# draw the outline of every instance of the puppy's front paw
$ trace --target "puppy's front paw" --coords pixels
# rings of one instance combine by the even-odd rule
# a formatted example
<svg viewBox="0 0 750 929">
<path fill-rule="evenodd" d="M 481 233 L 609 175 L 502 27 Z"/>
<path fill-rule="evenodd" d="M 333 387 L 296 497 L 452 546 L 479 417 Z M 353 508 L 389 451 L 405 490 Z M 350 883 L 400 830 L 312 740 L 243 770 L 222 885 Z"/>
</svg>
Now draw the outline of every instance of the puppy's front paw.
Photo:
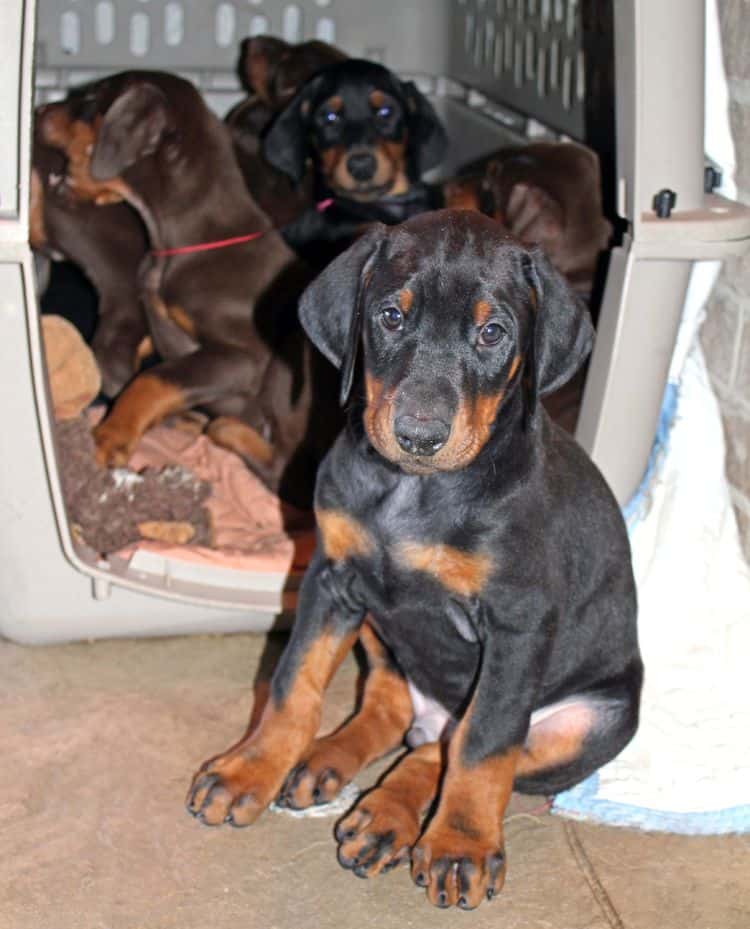
<svg viewBox="0 0 750 929">
<path fill-rule="evenodd" d="M 323 738 L 314 742 L 305 758 L 291 770 L 284 784 L 277 802 L 292 809 L 303 809 L 313 805 L 329 803 L 337 796 L 343 786 L 351 781 L 361 768 L 358 759 L 341 747 L 336 745 L 334 740 Z"/>
<path fill-rule="evenodd" d="M 109 419 L 106 419 L 94 429 L 93 434 L 96 447 L 95 457 L 98 464 L 103 467 L 126 467 L 136 443 L 136 439 L 130 431 L 111 423 Z"/>
<path fill-rule="evenodd" d="M 485 898 L 490 899 L 501 890 L 505 879 L 505 855 L 502 845 L 476 834 L 476 830 L 450 827 L 430 827 L 412 851 L 412 877 L 415 883 L 426 888 L 428 899 L 435 905 L 442 908 L 456 905 L 464 909 L 473 909 Z"/>
<path fill-rule="evenodd" d="M 188 793 L 186 804 L 188 811 L 206 825 L 218 825 L 225 822 L 237 827 L 251 825 L 276 796 L 285 773 L 263 756 L 252 757 L 235 752 L 230 752 L 204 764 L 195 776 Z"/>
<path fill-rule="evenodd" d="M 366 795 L 357 805 L 336 827 L 335 836 L 338 843 L 338 860 L 343 867 L 352 870 L 356 876 L 364 878 L 387 872 L 408 859 L 411 848 L 420 834 L 420 818 L 417 812 L 404 803 L 399 795 L 379 787 Z"/>
</svg>

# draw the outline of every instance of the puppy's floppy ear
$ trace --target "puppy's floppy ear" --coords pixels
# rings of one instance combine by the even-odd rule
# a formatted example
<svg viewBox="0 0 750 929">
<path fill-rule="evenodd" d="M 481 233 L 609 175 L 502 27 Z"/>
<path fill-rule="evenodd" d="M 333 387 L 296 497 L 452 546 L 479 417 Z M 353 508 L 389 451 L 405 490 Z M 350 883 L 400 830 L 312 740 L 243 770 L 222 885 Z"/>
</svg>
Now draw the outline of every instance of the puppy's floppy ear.
<svg viewBox="0 0 750 929">
<path fill-rule="evenodd" d="M 311 78 L 278 115 L 266 133 L 263 140 L 263 154 L 267 161 L 274 167 L 288 175 L 296 183 L 300 183 L 305 173 L 305 166 L 310 146 L 308 128 L 308 117 L 313 98 L 319 86 L 319 79 Z"/>
<path fill-rule="evenodd" d="M 106 112 L 99 127 L 91 160 L 90 173 L 95 180 L 104 180 L 117 176 L 141 159 L 155 153 L 165 133 L 172 128 L 172 115 L 166 95 L 154 84 L 143 81 L 132 85 L 115 99 Z"/>
<path fill-rule="evenodd" d="M 448 144 L 447 134 L 434 109 L 426 97 L 421 93 L 412 81 L 401 82 L 401 88 L 404 95 L 407 109 L 407 122 L 409 129 L 409 148 L 413 169 L 418 177 L 439 164 L 445 154 Z"/>
<path fill-rule="evenodd" d="M 588 310 L 539 247 L 535 245 L 522 255 L 522 264 L 525 278 L 532 291 L 532 323 L 530 329 L 525 373 L 531 413 L 534 408 L 537 396 L 542 397 L 556 390 L 569 381 L 586 359 L 593 345 L 594 331 Z"/>
<path fill-rule="evenodd" d="M 342 370 L 342 377 L 340 398 L 342 406 L 346 402 L 351 386 L 362 324 L 363 298 L 369 270 L 374 262 L 387 230 L 385 225 L 378 223 L 324 269 L 302 294 L 299 305 L 299 316 L 304 329 L 313 343 L 334 366 Z"/>
<path fill-rule="evenodd" d="M 238 70 L 241 81 L 246 90 L 258 95 L 264 102 L 268 102 L 270 81 L 282 57 L 290 48 L 288 43 L 276 37 L 268 35 L 259 35 L 252 37 L 246 38 L 241 42 Z"/>
</svg>

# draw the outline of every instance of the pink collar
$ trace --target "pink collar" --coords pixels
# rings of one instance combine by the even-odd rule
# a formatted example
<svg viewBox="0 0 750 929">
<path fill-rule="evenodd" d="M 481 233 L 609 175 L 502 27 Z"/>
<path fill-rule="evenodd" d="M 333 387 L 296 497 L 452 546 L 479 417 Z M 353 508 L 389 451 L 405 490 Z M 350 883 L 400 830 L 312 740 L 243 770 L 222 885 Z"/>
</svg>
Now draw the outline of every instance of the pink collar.
<svg viewBox="0 0 750 929">
<path fill-rule="evenodd" d="M 255 240 L 266 234 L 270 229 L 234 237 L 191 245 L 164 249 L 154 249 L 149 252 L 153 257 L 163 257 L 200 252 L 222 248 Z M 315 207 L 318 212 L 324 212 L 334 203 L 333 198 L 328 198 L 317 203 Z"/>
</svg>

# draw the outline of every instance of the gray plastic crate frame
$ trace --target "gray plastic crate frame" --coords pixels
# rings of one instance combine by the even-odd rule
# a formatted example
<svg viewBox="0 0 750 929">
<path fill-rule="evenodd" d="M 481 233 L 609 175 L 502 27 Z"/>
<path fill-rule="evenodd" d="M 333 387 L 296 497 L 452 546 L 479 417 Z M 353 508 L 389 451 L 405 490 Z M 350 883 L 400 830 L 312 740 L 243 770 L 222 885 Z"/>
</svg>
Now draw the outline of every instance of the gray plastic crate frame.
<svg viewBox="0 0 750 929">
<path fill-rule="evenodd" d="M 84 561 L 72 543 L 58 481 L 28 233 L 30 134 L 35 69 L 40 96 L 59 94 L 71 83 L 126 66 L 169 68 L 191 75 L 219 111 L 230 104 L 239 90 L 234 68 L 237 42 L 245 33 L 271 31 L 293 40 L 317 35 L 419 79 L 460 128 L 457 138 L 471 137 L 476 150 L 498 136 L 486 130 L 490 119 L 517 135 L 549 131 L 592 140 L 592 100 L 612 106 L 612 90 L 595 65 L 607 62 L 606 32 L 591 40 L 590 19 L 602 5 L 594 0 L 414 0 L 405 4 L 352 0 L 251 0 L 228 2 L 194 0 L 44 0 L 38 5 L 32 0 L 5 0 L 0 6 L 0 48 L 7 78 L 0 86 L 0 382 L 6 425 L 0 433 L 0 500 L 5 511 L 0 530 L 0 558 L 7 580 L 0 632 L 19 641 L 48 641 L 98 636 L 269 628 L 286 601 L 283 591 L 265 588 L 263 578 L 249 578 L 246 590 L 166 576 L 145 582 L 121 567 Z M 692 261 L 745 253 L 750 243 L 749 210 L 703 191 L 703 100 L 704 0 L 614 0 L 613 8 L 616 63 L 616 207 L 628 227 L 621 243 L 612 249 L 595 345 L 586 384 L 577 437 L 599 465 L 622 502 L 638 487 L 651 447 Z M 677 205 L 669 219 L 656 219 L 651 204 L 654 193 L 667 186 L 677 194 Z"/>
<path fill-rule="evenodd" d="M 184 0 L 100 0 L 87 4 L 72 0 L 47 0 L 40 4 L 37 43 L 37 84 L 59 91 L 103 71 L 154 63 L 192 75 L 203 90 L 238 91 L 236 76 L 226 62 L 242 36 L 271 32 L 294 42 L 310 37 L 338 43 L 355 53 L 381 61 L 403 72 L 448 73 L 462 82 L 559 131 L 582 140 L 584 132 L 585 69 L 580 0 L 445 0 L 410 4 L 419 17 L 420 47 L 415 50 L 408 28 L 383 34 L 384 5 L 367 4 L 377 19 L 377 30 L 362 19 L 364 5 L 336 0 L 308 0 L 301 2 L 243 2 L 189 3 Z M 436 22 L 440 37 L 425 32 L 425 23 Z M 369 44 L 362 37 L 379 35 L 381 39 Z M 410 16 L 409 9 L 399 11 L 398 16 Z M 461 38 L 446 44 L 447 35 Z"/>
<path fill-rule="evenodd" d="M 586 66 L 581 4 L 576 0 L 456 0 L 453 5 L 453 33 L 457 38 L 450 48 L 450 74 L 462 82 L 558 131 L 583 141 L 585 133 L 584 104 L 586 93 Z"/>
</svg>

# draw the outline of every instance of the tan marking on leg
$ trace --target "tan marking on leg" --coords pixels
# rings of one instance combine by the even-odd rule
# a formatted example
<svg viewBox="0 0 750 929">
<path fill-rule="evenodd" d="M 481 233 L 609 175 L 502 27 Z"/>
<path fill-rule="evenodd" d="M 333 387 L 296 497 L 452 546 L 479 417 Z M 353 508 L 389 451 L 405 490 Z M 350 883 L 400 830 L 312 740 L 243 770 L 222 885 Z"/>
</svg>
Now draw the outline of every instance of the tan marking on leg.
<svg viewBox="0 0 750 929">
<path fill-rule="evenodd" d="M 151 373 L 145 373 L 136 377 L 119 395 L 110 413 L 93 431 L 97 449 L 96 456 L 99 464 L 107 466 L 125 466 L 135 445 L 146 430 L 169 414 L 185 408 L 185 395 L 177 385 L 170 383 Z"/>
<path fill-rule="evenodd" d="M 408 687 L 404 678 L 389 666 L 387 650 L 367 622 L 361 629 L 359 639 L 368 657 L 368 671 L 361 706 L 353 718 L 331 734 L 315 740 L 305 754 L 298 768 L 293 771 L 284 791 L 285 803 L 294 808 L 304 808 L 316 803 L 328 802 L 361 770 L 376 759 L 401 745 L 412 718 L 412 705 Z"/>
<path fill-rule="evenodd" d="M 134 362 L 134 370 L 138 369 L 144 360 L 154 353 L 154 347 L 152 339 L 150 336 L 145 336 L 137 345 Z"/>
<path fill-rule="evenodd" d="M 196 327 L 194 321 L 186 311 L 180 305 L 169 305 L 167 309 L 168 316 L 177 326 L 189 335 L 194 338 L 196 337 Z"/>
<path fill-rule="evenodd" d="M 476 907 L 485 896 L 492 896 L 502 888 L 505 876 L 505 864 L 503 838 L 503 818 L 512 790 L 520 748 L 514 747 L 501 754 L 471 765 L 464 763 L 463 752 L 466 736 L 475 704 L 473 700 L 450 740 L 447 767 L 436 812 L 412 854 L 412 875 L 416 883 L 426 887 L 429 900 L 437 906 L 459 905 L 466 908 Z"/>
<path fill-rule="evenodd" d="M 192 338 L 196 338 L 197 329 L 191 316 L 178 304 L 167 304 L 157 293 L 150 293 L 147 297 L 149 311 L 151 311 L 161 319 L 171 321 Z"/>
<path fill-rule="evenodd" d="M 261 436 L 254 428 L 234 417 L 224 416 L 212 420 L 206 430 L 206 434 L 215 444 L 228 449 L 254 462 L 266 467 L 270 466 L 274 460 L 275 448 Z"/>
<path fill-rule="evenodd" d="M 326 557 L 335 561 L 341 561 L 357 555 L 364 556 L 372 552 L 374 548 L 374 542 L 367 529 L 356 520 L 343 511 L 321 509 L 316 511 L 316 517 Z"/>
<path fill-rule="evenodd" d="M 448 591 L 464 596 L 476 596 L 482 591 L 492 568 L 492 559 L 485 553 L 464 551 L 444 544 L 425 545 L 415 542 L 407 541 L 396 544 L 394 555 L 397 560 L 413 570 L 420 571 L 430 574 Z"/>
<path fill-rule="evenodd" d="M 357 632 L 341 636 L 325 631 L 308 649 L 301 662 L 289 691 L 281 701 L 268 700 L 256 729 L 229 750 L 204 764 L 193 780 L 188 796 L 188 808 L 208 824 L 217 825 L 230 816 L 235 825 L 249 825 L 277 795 L 289 770 L 299 759 L 320 725 L 322 695 L 335 671 L 356 640 Z"/>
<path fill-rule="evenodd" d="M 427 743 L 406 754 L 373 790 L 363 796 L 352 811 L 336 827 L 336 839 L 340 843 L 339 860 L 344 866 L 354 868 L 359 875 L 372 877 L 407 860 L 411 849 L 419 837 L 423 819 L 437 792 L 443 766 L 442 749 L 439 743 Z"/>
</svg>

